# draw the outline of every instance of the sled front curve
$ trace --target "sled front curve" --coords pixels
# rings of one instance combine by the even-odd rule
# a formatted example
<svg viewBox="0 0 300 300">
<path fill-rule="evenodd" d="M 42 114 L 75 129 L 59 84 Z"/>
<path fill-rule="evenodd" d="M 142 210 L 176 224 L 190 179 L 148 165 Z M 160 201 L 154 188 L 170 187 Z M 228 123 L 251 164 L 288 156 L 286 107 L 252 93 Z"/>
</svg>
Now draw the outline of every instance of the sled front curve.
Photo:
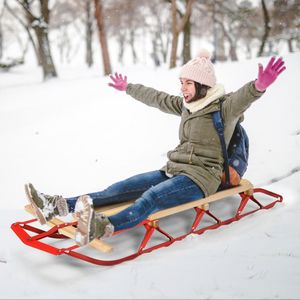
<svg viewBox="0 0 300 300">
<path fill-rule="evenodd" d="M 65 222 L 57 217 L 46 223 L 51 228 L 45 231 L 32 225 L 38 219 L 33 219 L 22 222 L 17 222 L 11 225 L 12 229 L 24 244 L 49 253 L 55 255 L 61 255 L 63 254 L 98 265 L 113 265 L 136 258 L 141 255 L 163 247 L 167 247 L 175 242 L 183 239 L 191 234 L 201 234 L 208 230 L 215 229 L 223 225 L 229 224 L 253 213 L 259 210 L 272 208 L 278 202 L 282 202 L 283 196 L 261 188 L 253 188 L 253 186 L 248 180 L 243 179 L 239 186 L 233 187 L 229 189 L 223 190 L 205 198 L 167 209 L 161 210 L 153 214 L 135 227 L 143 226 L 145 230 L 144 236 L 138 244 L 137 251 L 130 255 L 116 259 L 108 259 L 104 260 L 95 258 L 87 255 L 81 252 L 76 251 L 79 247 L 76 243 L 70 247 L 64 248 L 59 248 L 44 241 L 45 238 L 66 239 L 75 239 L 75 234 L 77 222 Z M 159 224 L 160 219 L 185 211 L 191 209 L 195 210 L 195 216 L 191 223 L 188 233 L 175 237 L 166 232 Z M 209 210 L 210 203 L 215 202 L 234 195 L 240 195 L 240 202 L 236 211 L 233 216 L 225 220 L 219 218 Z M 128 207 L 133 201 L 98 208 L 97 210 L 102 212 L 109 216 L 121 211 Z M 88 245 L 101 252 L 110 252 L 113 250 L 112 246 L 100 239 L 95 239 Z M 148 246 L 155 231 L 165 237 L 165 241 L 152 246 Z M 208 216 L 213 222 L 211 225 L 199 228 L 204 216 Z M 257 198 L 260 194 L 269 199 L 268 204 L 264 205 Z M 254 203 L 257 208 L 246 211 L 246 208 L 249 203 Z M 33 210 L 29 204 L 25 208 L 29 213 L 33 214 Z M 131 229 L 113 233 L 115 236 Z M 35 235 L 31 235 L 27 232 L 35 233 Z"/>
</svg>

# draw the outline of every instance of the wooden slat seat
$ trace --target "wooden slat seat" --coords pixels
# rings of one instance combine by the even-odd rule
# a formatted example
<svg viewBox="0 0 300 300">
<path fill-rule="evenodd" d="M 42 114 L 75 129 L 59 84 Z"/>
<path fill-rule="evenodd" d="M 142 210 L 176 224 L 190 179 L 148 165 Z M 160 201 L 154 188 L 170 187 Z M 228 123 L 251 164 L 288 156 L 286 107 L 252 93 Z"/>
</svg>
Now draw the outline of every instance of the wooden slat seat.
<svg viewBox="0 0 300 300">
<path fill-rule="evenodd" d="M 207 204 L 242 192 L 249 192 L 253 189 L 253 185 L 246 179 L 242 179 L 240 185 L 226 190 L 220 191 L 210 196 L 184 204 L 170 208 L 159 211 L 155 213 L 148 217 L 149 220 L 153 220 L 158 219 L 177 213 L 196 207 L 207 208 Z M 126 202 L 97 208 L 96 207 L 96 211 L 101 212 L 108 216 L 115 214 L 125 209 L 131 205 L 134 201 L 134 200 Z"/>
</svg>

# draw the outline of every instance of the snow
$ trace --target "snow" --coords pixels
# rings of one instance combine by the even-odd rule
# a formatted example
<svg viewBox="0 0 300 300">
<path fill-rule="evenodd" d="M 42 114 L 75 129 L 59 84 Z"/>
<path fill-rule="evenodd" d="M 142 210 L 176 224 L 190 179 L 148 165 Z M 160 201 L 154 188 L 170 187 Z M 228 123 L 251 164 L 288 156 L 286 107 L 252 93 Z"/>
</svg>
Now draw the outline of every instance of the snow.
<svg viewBox="0 0 300 300">
<path fill-rule="evenodd" d="M 201 235 L 191 236 L 170 246 L 114 267 L 100 267 L 63 256 L 56 257 L 24 245 L 10 229 L 11 223 L 32 218 L 22 209 L 26 203 L 23 183 L 32 182 L 42 192 L 67 196 L 74 196 L 99 190 L 116 181 L 135 174 L 160 168 L 166 161 L 166 153 L 177 145 L 179 118 L 163 113 L 139 103 L 125 94 L 108 87 L 109 78 L 100 75 L 101 69 L 93 68 L 89 70 L 79 65 L 62 66 L 59 70 L 60 78 L 41 83 L 41 73 L 34 66 L 26 65 L 15 68 L 8 73 L 0 73 L 0 180 L 1 184 L 0 197 L 0 299 L 29 298 L 33 299 L 66 298 L 141 298 L 162 299 L 166 298 L 205 299 L 209 298 L 254 299 L 300 299 L 300 234 L 299 230 L 300 156 L 299 85 L 300 53 L 284 55 L 287 69 L 270 89 L 246 112 L 244 124 L 250 139 L 250 158 L 249 167 L 245 176 L 257 187 L 262 187 L 283 195 L 284 201 L 270 210 L 260 211 L 239 221 Z M 129 66 L 116 69 L 128 75 L 129 82 L 140 83 L 174 94 L 179 94 L 178 69 L 169 70 L 165 67 L 154 69 L 144 66 Z M 256 77 L 258 61 L 266 64 L 267 58 L 215 65 L 219 82 L 224 84 L 227 92 L 235 90 Z M 180 231 L 178 223 L 186 224 L 187 213 L 168 220 L 174 229 Z M 129 251 L 132 246 L 129 238 L 120 238 L 117 251 Z M 221 203 L 215 206 L 221 214 L 231 210 L 231 202 Z"/>
</svg>

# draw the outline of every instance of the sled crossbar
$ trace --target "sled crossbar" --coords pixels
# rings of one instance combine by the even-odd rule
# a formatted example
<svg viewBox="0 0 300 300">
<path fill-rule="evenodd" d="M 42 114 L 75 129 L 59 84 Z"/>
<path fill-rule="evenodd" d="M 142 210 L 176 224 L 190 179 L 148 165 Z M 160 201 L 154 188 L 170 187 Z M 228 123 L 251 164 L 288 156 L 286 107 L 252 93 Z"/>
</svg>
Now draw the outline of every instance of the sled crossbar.
<svg viewBox="0 0 300 300">
<path fill-rule="evenodd" d="M 56 255 L 66 254 L 75 258 L 99 265 L 114 265 L 134 258 L 144 253 L 150 252 L 159 248 L 168 246 L 176 241 L 181 240 L 190 234 L 201 234 L 208 230 L 217 228 L 223 225 L 229 224 L 257 211 L 263 209 L 268 209 L 274 206 L 278 202 L 282 202 L 282 196 L 261 188 L 253 188 L 253 186 L 247 179 L 242 179 L 240 185 L 225 190 L 219 191 L 212 195 L 201 199 L 177 206 L 159 211 L 151 215 L 141 223 L 136 226 L 144 226 L 146 231 L 136 253 L 119 259 L 111 260 L 102 260 L 90 257 L 75 251 L 80 246 L 76 245 L 66 248 L 57 248 L 43 242 L 42 239 L 49 237 L 59 239 L 75 239 L 77 221 L 65 222 L 57 217 L 46 223 L 51 227 L 48 231 L 44 231 L 29 224 L 38 220 L 34 219 L 23 222 L 17 222 L 11 225 L 13 230 L 21 240 L 25 244 L 43 251 Z M 173 237 L 162 229 L 159 224 L 160 219 L 185 211 L 190 209 L 194 209 L 196 214 L 189 231 L 185 234 L 178 237 Z M 234 216 L 226 220 L 221 220 L 209 211 L 209 204 L 234 195 L 240 195 L 241 199 L 239 206 Z M 134 200 L 123 203 L 110 205 L 97 208 L 96 211 L 102 212 L 108 216 L 115 214 L 125 209 L 132 204 Z M 114 248 L 105 241 L 99 239 L 95 239 L 88 245 L 102 252 L 111 252 Z M 156 245 L 147 248 L 148 243 L 151 239 L 154 232 L 158 232 L 166 238 L 166 241 Z M 272 198 L 272 202 L 266 205 L 262 205 L 253 195 L 258 193 L 262 193 Z M 200 229 L 198 227 L 205 214 L 215 222 L 213 224 Z M 247 212 L 243 212 L 249 202 L 255 203 L 257 208 Z M 25 210 L 34 215 L 31 205 L 26 205 Z M 37 234 L 31 237 L 27 232 L 30 231 Z M 124 231 L 119 231 L 114 234 L 120 234 Z"/>
</svg>

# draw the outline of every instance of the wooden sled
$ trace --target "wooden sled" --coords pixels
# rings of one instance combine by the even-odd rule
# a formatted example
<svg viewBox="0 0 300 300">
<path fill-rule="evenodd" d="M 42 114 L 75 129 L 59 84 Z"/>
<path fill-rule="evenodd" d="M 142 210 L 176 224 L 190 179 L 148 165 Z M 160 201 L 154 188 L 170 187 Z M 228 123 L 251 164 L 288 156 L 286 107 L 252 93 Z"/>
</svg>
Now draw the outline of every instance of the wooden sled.
<svg viewBox="0 0 300 300">
<path fill-rule="evenodd" d="M 116 259 L 108 259 L 104 260 L 92 257 L 75 250 L 81 247 L 76 244 L 66 248 L 59 248 L 53 245 L 46 243 L 42 240 L 46 238 L 65 239 L 75 239 L 76 221 L 70 222 L 65 222 L 59 218 L 55 218 L 48 222 L 50 229 L 46 231 L 31 225 L 31 223 L 36 222 L 37 218 L 22 222 L 17 222 L 11 225 L 12 229 L 21 240 L 21 241 L 27 245 L 55 255 L 60 255 L 65 254 L 78 259 L 98 265 L 114 265 L 129 260 L 133 259 L 145 253 L 148 253 L 159 248 L 169 246 L 175 242 L 183 239 L 191 234 L 201 234 L 208 230 L 215 229 L 223 225 L 229 224 L 262 209 L 267 209 L 271 208 L 278 202 L 282 202 L 282 196 L 261 188 L 253 188 L 252 184 L 246 179 L 242 179 L 240 185 L 232 188 L 220 191 L 208 197 L 164 210 L 159 211 L 151 215 L 145 220 L 135 227 L 142 226 L 146 229 L 144 235 L 138 245 L 137 251 L 132 254 Z M 195 216 L 190 225 L 188 232 L 175 238 L 161 228 L 159 222 L 162 218 L 186 211 L 192 209 L 195 211 Z M 241 197 L 238 208 L 232 217 L 222 221 L 209 210 L 209 204 L 229 197 L 233 198 L 236 194 Z M 119 212 L 130 206 L 133 201 L 107 206 L 96 209 L 109 216 Z M 102 252 L 110 252 L 113 250 L 112 246 L 105 241 L 99 239 L 95 239 L 88 245 Z M 164 241 L 155 245 L 149 246 L 149 242 L 153 236 L 153 232 L 158 232 L 164 237 Z M 204 216 L 209 217 L 213 223 L 205 227 L 199 228 Z M 259 194 L 263 194 L 263 198 L 267 198 L 269 204 L 263 205 L 254 197 Z M 255 204 L 255 208 L 245 212 L 247 204 Z M 30 204 L 24 208 L 33 215 L 33 210 Z M 121 234 L 132 229 L 116 232 L 113 235 Z M 28 231 L 37 234 L 35 235 L 29 235 Z M 227 198 L 226 201 L 231 201 Z"/>
</svg>

